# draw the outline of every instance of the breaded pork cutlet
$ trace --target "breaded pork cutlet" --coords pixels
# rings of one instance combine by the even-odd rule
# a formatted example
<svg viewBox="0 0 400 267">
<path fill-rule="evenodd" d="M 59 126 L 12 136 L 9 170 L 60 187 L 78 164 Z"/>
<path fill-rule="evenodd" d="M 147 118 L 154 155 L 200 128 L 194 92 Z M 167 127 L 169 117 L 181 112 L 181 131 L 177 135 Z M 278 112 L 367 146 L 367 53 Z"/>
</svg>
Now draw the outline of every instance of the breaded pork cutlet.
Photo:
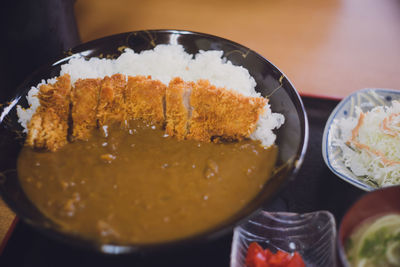
<svg viewBox="0 0 400 267">
<path fill-rule="evenodd" d="M 218 88 L 210 84 L 208 80 L 199 80 L 193 87 L 190 98 L 190 104 L 193 110 L 190 122 L 190 132 L 187 139 L 193 139 L 208 142 L 214 138 L 226 140 L 241 140 L 249 137 L 251 133 L 255 130 L 256 124 L 260 116 L 264 111 L 264 107 L 268 101 L 264 98 L 258 97 L 247 97 L 233 91 L 222 88 Z"/>
<path fill-rule="evenodd" d="M 107 124 L 115 122 L 124 122 L 127 118 L 125 98 L 126 83 L 126 75 L 116 74 L 110 77 L 106 76 L 101 82 L 100 96 L 99 101 L 97 112 L 97 117 L 99 126 L 107 125 Z"/>
<path fill-rule="evenodd" d="M 71 140 L 87 140 L 90 136 L 91 130 L 97 127 L 116 122 L 122 123 L 135 119 L 140 119 L 163 126 L 166 124 L 166 133 L 179 139 L 191 139 L 208 142 L 222 140 L 232 141 L 248 138 L 255 129 L 258 119 L 265 110 L 267 99 L 260 97 L 246 97 L 234 91 L 215 87 L 206 80 L 200 80 L 196 82 L 186 82 L 179 78 L 175 78 L 166 86 L 158 80 L 152 80 L 150 76 L 142 76 L 128 77 L 128 82 L 125 75 L 118 74 L 102 79 L 78 79 L 72 91 L 70 78 L 67 74 L 58 78 L 56 83 L 41 86 L 38 97 L 41 104 L 32 117 L 28 125 L 28 133 L 26 144 L 38 148 L 54 151 L 67 143 L 69 113 L 71 100 L 72 135 Z"/>
<path fill-rule="evenodd" d="M 166 109 L 165 113 L 166 115 L 166 133 L 170 136 L 176 136 L 180 140 L 185 139 L 188 132 L 188 123 L 191 113 L 191 109 L 189 101 L 190 93 L 194 85 L 194 82 L 185 82 L 180 78 L 175 78 L 171 80 L 166 90 L 166 99 L 165 97 Z"/>
<path fill-rule="evenodd" d="M 54 151 L 61 147 L 67 143 L 68 127 L 68 120 L 70 109 L 70 105 L 71 83 L 69 74 L 65 74 L 65 75 L 58 77 L 56 82 L 53 84 L 42 85 L 39 90 L 38 96 L 40 104 L 35 113 L 28 124 L 28 132 L 26 140 L 26 144 L 32 147 Z"/>
<path fill-rule="evenodd" d="M 72 108 L 71 112 L 72 120 L 72 140 L 87 140 L 90 136 L 92 128 L 93 130 L 97 125 L 97 119 L 96 115 L 99 96 L 100 87 L 100 83 L 101 79 L 78 79 L 75 83 L 72 91 L 71 98 Z"/>
<path fill-rule="evenodd" d="M 126 93 L 125 97 L 127 110 L 128 120 L 133 119 L 142 119 L 154 123 L 163 125 L 165 120 L 164 115 L 164 102 L 166 89 L 166 85 L 157 80 L 152 80 L 150 76 L 136 76 L 134 77 L 129 77 L 126 89 Z"/>
</svg>

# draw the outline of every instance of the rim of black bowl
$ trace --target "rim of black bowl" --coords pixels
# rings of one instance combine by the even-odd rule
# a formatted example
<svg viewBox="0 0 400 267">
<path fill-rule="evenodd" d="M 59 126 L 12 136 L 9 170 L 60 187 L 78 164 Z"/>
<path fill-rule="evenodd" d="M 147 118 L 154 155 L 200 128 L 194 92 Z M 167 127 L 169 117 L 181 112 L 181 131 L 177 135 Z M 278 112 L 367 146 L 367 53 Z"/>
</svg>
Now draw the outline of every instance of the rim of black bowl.
<svg viewBox="0 0 400 267">
<path fill-rule="evenodd" d="M 245 50 L 254 55 L 274 69 L 282 76 L 281 85 L 285 84 L 285 86 L 290 88 L 288 94 L 291 98 L 295 107 L 300 120 L 301 132 L 300 138 L 301 142 L 296 152 L 287 177 L 278 187 L 278 189 L 267 197 L 263 199 L 264 203 L 273 199 L 280 193 L 288 182 L 294 179 L 304 161 L 304 157 L 307 149 L 309 134 L 308 118 L 302 101 L 298 92 L 290 81 L 282 71 L 268 60 L 256 52 L 238 43 L 224 38 L 209 34 L 186 30 L 166 29 L 154 29 L 152 30 L 144 30 L 121 33 L 93 40 L 79 45 L 67 51 L 68 55 L 61 56 L 44 65 L 28 76 L 21 85 L 17 88 L 15 96 L 8 107 L 5 107 L 0 115 L 0 125 L 2 125 L 4 116 L 13 108 L 21 98 L 25 95 L 32 84 L 33 77 L 47 70 L 66 62 L 74 55 L 79 54 L 91 58 L 90 53 L 83 54 L 88 51 L 92 53 L 106 46 L 109 42 L 125 40 L 125 44 L 127 44 L 129 37 L 138 34 L 148 35 L 155 34 L 167 34 L 190 35 L 202 37 L 221 42 L 225 42 Z M 111 243 L 105 244 L 68 233 L 64 233 L 53 228 L 42 225 L 33 221 L 27 216 L 21 212 L 15 204 L 4 195 L 0 194 L 9 207 L 24 221 L 45 235 L 71 245 L 107 254 L 121 254 L 141 252 L 147 252 L 184 247 L 211 241 L 223 236 L 232 231 L 234 227 L 244 222 L 261 209 L 262 205 L 254 209 L 248 210 L 242 215 L 234 215 L 216 226 L 206 231 L 184 238 L 156 243 L 142 244 L 138 243 L 126 244 L 115 244 Z M 246 209 L 252 203 L 259 199 L 262 191 L 237 213 Z"/>
</svg>

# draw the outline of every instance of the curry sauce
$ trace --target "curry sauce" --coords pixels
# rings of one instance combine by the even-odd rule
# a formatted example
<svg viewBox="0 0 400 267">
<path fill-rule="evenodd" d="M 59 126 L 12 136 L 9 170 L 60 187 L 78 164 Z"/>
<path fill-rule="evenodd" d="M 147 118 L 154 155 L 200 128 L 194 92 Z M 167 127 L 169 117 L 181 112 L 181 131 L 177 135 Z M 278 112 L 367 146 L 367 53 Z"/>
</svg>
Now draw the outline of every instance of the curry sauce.
<svg viewBox="0 0 400 267">
<path fill-rule="evenodd" d="M 276 145 L 266 149 L 258 142 L 250 140 L 235 142 L 206 143 L 193 140 L 180 140 L 168 136 L 162 127 L 145 123 L 140 120 L 133 120 L 122 129 L 119 125 L 104 126 L 101 130 L 93 130 L 90 138 L 86 141 L 76 141 L 67 144 L 55 152 L 39 151 L 27 146 L 23 148 L 18 160 L 18 172 L 21 185 L 29 198 L 44 214 L 61 226 L 64 230 L 84 237 L 102 242 L 133 243 L 151 243 L 183 238 L 210 229 L 233 215 L 254 198 L 266 182 L 275 164 L 277 149 Z"/>
</svg>

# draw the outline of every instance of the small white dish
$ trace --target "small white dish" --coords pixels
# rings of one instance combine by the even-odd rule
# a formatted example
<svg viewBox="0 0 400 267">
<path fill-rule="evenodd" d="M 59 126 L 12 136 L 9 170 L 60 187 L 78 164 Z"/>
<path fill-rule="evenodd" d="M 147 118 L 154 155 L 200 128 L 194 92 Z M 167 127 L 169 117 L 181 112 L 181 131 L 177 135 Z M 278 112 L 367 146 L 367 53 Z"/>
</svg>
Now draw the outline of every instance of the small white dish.
<svg viewBox="0 0 400 267">
<path fill-rule="evenodd" d="M 262 210 L 245 223 L 235 228 L 233 238 L 231 252 L 230 267 L 245 267 L 245 263 L 248 247 L 252 242 L 257 242 L 265 249 L 269 249 L 273 252 L 280 250 L 291 253 L 297 251 L 301 255 L 307 266 L 326 266 L 324 267 L 336 266 L 336 252 L 335 248 L 336 240 L 336 226 L 334 217 L 329 211 L 320 211 L 302 214 L 283 212 L 269 212 Z"/>
<path fill-rule="evenodd" d="M 363 112 L 366 112 L 377 106 L 386 106 L 390 105 L 392 100 L 400 100 L 400 90 L 384 89 L 364 89 L 355 92 L 342 100 L 332 112 L 328 119 L 324 130 L 322 144 L 322 153 L 324 161 L 330 170 L 337 176 L 347 182 L 365 191 L 370 191 L 378 189 L 378 186 L 365 182 L 359 177 L 354 174 L 350 169 L 345 166 L 342 156 L 342 151 L 339 147 L 332 144 L 332 140 L 340 135 L 340 130 L 334 124 L 334 120 L 349 117 L 356 117 L 355 107 L 359 106 Z"/>
</svg>

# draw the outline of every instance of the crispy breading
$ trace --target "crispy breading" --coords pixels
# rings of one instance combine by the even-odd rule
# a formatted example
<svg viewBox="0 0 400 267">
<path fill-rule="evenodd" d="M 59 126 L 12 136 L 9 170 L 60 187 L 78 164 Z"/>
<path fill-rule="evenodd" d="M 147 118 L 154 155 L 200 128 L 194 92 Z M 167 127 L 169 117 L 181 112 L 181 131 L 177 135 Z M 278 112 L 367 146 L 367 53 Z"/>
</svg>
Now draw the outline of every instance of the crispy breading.
<svg viewBox="0 0 400 267">
<path fill-rule="evenodd" d="M 72 90 L 71 99 L 72 107 L 71 111 L 72 123 L 72 140 L 87 140 L 90 136 L 92 128 L 93 130 L 97 125 L 97 108 L 99 99 L 100 85 L 101 79 L 78 79 L 75 83 Z"/>
<path fill-rule="evenodd" d="M 185 139 L 188 131 L 188 121 L 190 116 L 191 110 L 189 102 L 190 93 L 194 85 L 194 82 L 185 82 L 180 78 L 175 78 L 171 80 L 166 90 L 166 98 L 165 96 L 166 110 L 165 112 L 166 116 L 166 133 L 170 136 L 176 136 L 180 140 Z"/>
<path fill-rule="evenodd" d="M 68 122 L 62 119 L 53 108 L 49 108 L 39 107 L 35 113 L 32 117 L 28 125 L 29 131 L 26 140 L 26 144 L 32 147 L 49 150 L 51 151 L 55 151 L 63 146 L 67 143 L 67 138 Z"/>
<path fill-rule="evenodd" d="M 127 119 L 125 99 L 126 81 L 126 75 L 116 74 L 110 77 L 106 76 L 101 82 L 101 86 L 100 93 L 99 103 L 97 111 L 97 116 L 99 127 L 113 122 L 122 122 Z"/>
<path fill-rule="evenodd" d="M 200 80 L 194 85 L 190 99 L 190 103 L 193 109 L 190 121 L 190 132 L 187 138 L 208 142 L 214 138 L 228 140 L 241 140 L 248 137 L 255 129 L 259 117 L 264 111 L 264 107 L 267 102 L 266 98 L 254 97 L 247 97 L 233 91 L 222 88 L 218 88 L 212 85 L 206 80 Z"/>
<path fill-rule="evenodd" d="M 70 76 L 67 74 L 57 78 L 57 82 L 53 84 L 41 85 L 38 96 L 41 106 L 38 108 L 28 124 L 28 132 L 26 140 L 26 144 L 33 147 L 53 151 L 58 149 L 67 143 L 68 127 L 68 121 L 70 109 L 70 101 L 71 87 Z"/>
<path fill-rule="evenodd" d="M 150 122 L 160 124 L 164 124 L 164 101 L 166 89 L 166 85 L 157 80 L 152 80 L 150 76 L 137 76 L 133 77 L 128 77 L 128 81 L 126 89 L 126 103 L 128 119 L 143 119 Z"/>
<path fill-rule="evenodd" d="M 102 79 L 78 79 L 72 91 L 69 74 L 58 78 L 56 84 L 41 85 L 38 96 L 41 105 L 31 119 L 28 125 L 28 135 L 25 144 L 38 148 L 43 148 L 54 151 L 67 143 L 69 117 L 71 111 L 72 125 L 72 140 L 87 140 L 93 128 L 115 122 L 121 123 L 134 119 L 141 119 L 163 125 L 166 121 L 166 133 L 179 139 L 191 139 L 208 142 L 222 140 L 241 140 L 248 137 L 255 129 L 258 119 L 265 110 L 267 99 L 260 97 L 246 97 L 234 91 L 216 87 L 210 84 L 208 80 L 200 80 L 196 82 L 186 82 L 179 78 L 175 78 L 166 86 L 158 80 L 152 80 L 150 76 L 142 76 L 128 77 L 128 82 L 125 75 L 118 74 Z M 73 105 L 70 111 L 70 100 Z"/>
<path fill-rule="evenodd" d="M 62 119 L 68 120 L 70 109 L 71 82 L 69 73 L 59 77 L 58 77 L 56 82 L 53 84 L 45 84 L 40 87 L 38 97 L 40 102 L 40 106 L 44 108 L 52 108 L 58 116 Z"/>
</svg>

